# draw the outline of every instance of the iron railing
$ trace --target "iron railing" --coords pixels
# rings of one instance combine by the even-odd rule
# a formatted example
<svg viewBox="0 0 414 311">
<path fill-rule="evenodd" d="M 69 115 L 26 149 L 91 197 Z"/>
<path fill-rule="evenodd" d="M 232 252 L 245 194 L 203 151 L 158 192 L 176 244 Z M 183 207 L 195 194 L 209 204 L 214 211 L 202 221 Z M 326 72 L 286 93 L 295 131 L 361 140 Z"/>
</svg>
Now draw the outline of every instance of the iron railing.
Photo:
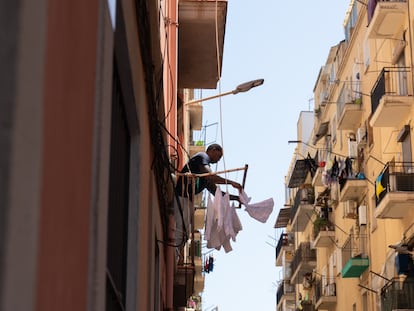
<svg viewBox="0 0 414 311">
<path fill-rule="evenodd" d="M 387 193 L 392 192 L 410 192 L 414 191 L 414 162 L 388 162 L 378 176 L 375 182 L 376 203 L 377 207 Z"/>
<path fill-rule="evenodd" d="M 373 87 L 371 91 L 371 109 L 372 115 L 376 110 L 380 103 L 381 98 L 385 95 L 398 96 L 412 96 L 412 94 L 409 90 L 407 78 L 409 72 L 409 68 L 403 67 L 384 67 L 378 77 L 376 82 Z"/>
<path fill-rule="evenodd" d="M 333 279 L 327 278 L 324 277 L 324 279 L 320 279 L 315 282 L 315 287 L 314 292 L 315 302 L 318 302 L 321 297 L 332 296 L 336 296 L 336 284 Z"/>
<path fill-rule="evenodd" d="M 279 286 L 277 292 L 277 302 L 279 303 L 284 295 L 289 294 L 295 294 L 295 286 L 289 283 L 289 281 L 283 281 Z"/>
<path fill-rule="evenodd" d="M 293 234 L 285 233 L 281 233 L 281 234 L 276 247 L 276 257 L 277 259 L 279 255 L 282 250 L 282 247 L 286 246 L 293 245 L 294 241 L 294 237 Z"/>
<path fill-rule="evenodd" d="M 381 290 L 381 299 L 382 311 L 390 311 L 398 309 L 414 309 L 414 278 L 407 278 L 406 280 L 394 279 L 387 283 Z"/>
<path fill-rule="evenodd" d="M 291 207 L 290 220 L 292 221 L 295 217 L 301 204 L 313 204 L 315 199 L 314 193 L 314 189 L 312 188 L 306 188 L 302 189 L 299 189 L 296 194 L 292 208 Z"/>
<path fill-rule="evenodd" d="M 316 263 L 316 249 L 312 249 L 310 246 L 310 242 L 304 242 L 299 245 L 299 246 L 295 253 L 292 261 L 290 266 L 293 273 L 297 270 L 301 263 L 307 263 L 315 261 Z"/>
</svg>

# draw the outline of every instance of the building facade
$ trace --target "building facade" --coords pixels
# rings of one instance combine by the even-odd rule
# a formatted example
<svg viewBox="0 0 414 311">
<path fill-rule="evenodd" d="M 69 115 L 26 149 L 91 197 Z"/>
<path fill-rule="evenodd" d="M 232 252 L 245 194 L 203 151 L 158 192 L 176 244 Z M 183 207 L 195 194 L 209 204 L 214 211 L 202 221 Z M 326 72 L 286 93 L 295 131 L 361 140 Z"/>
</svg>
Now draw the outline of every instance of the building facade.
<svg viewBox="0 0 414 311">
<path fill-rule="evenodd" d="M 281 230 L 276 255 L 276 265 L 282 267 L 282 277 L 277 293 L 277 310 L 314 310 L 347 311 L 351 310 L 374 311 L 414 310 L 414 270 L 413 266 L 414 232 L 414 180 L 411 131 L 414 114 L 413 81 L 413 1 L 351 1 L 344 22 L 344 39 L 329 50 L 327 60 L 318 73 L 314 89 L 314 111 L 305 113 L 313 114 L 314 121 L 311 126 L 299 117 L 296 147 L 286 178 L 286 204 L 280 210 L 275 226 Z M 302 135 L 306 132 L 311 134 L 309 138 Z"/>
<path fill-rule="evenodd" d="M 228 1 L 200 1 L 106 0 L 83 1 L 49 0 L 0 3 L 1 19 L 1 74 L 0 99 L 0 310 L 61 310 L 181 310 L 190 304 L 194 310 L 200 307 L 199 293 L 203 290 L 199 228 L 203 210 L 190 213 L 190 221 L 185 228 L 179 218 L 183 211 L 176 208 L 173 175 L 187 159 L 194 144 L 191 133 L 201 126 L 202 106 L 188 107 L 184 104 L 193 97 L 193 89 L 215 89 L 220 76 Z M 184 232 L 182 241 L 176 243 L 176 231 Z"/>
</svg>

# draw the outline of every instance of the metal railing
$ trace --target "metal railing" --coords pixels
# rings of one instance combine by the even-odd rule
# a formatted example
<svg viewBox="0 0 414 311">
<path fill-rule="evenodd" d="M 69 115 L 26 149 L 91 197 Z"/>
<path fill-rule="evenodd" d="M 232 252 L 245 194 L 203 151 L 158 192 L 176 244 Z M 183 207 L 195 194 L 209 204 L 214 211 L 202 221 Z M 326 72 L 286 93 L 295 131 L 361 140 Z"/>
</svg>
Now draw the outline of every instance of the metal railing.
<svg viewBox="0 0 414 311">
<path fill-rule="evenodd" d="M 314 191 L 313 188 L 305 188 L 303 189 L 299 189 L 296 194 L 290 215 L 290 220 L 292 221 L 295 217 L 298 210 L 301 204 L 313 204 L 315 199 Z"/>
<path fill-rule="evenodd" d="M 281 233 L 281 234 L 276 247 L 276 258 L 279 256 L 283 246 L 286 246 L 293 245 L 294 241 L 294 236 L 291 234 L 285 233 Z"/>
<path fill-rule="evenodd" d="M 398 309 L 414 309 L 414 278 L 407 278 L 406 280 L 394 279 L 387 283 L 381 290 L 381 299 L 382 311 L 390 311 Z"/>
<path fill-rule="evenodd" d="M 380 103 L 381 98 L 385 95 L 400 96 L 412 96 L 408 83 L 407 77 L 409 72 L 409 68 L 405 67 L 384 67 L 378 77 L 376 82 L 373 87 L 371 91 L 371 109 L 372 115 L 376 110 Z"/>
<path fill-rule="evenodd" d="M 387 193 L 392 192 L 410 192 L 414 191 L 414 162 L 388 162 L 380 173 L 375 182 L 376 203 L 377 207 Z"/>
<path fill-rule="evenodd" d="M 289 283 L 289 281 L 283 281 L 279 286 L 277 292 L 277 302 L 279 303 L 284 295 L 287 294 L 295 294 L 295 286 Z"/>
<path fill-rule="evenodd" d="M 315 302 L 318 302 L 321 297 L 332 296 L 336 296 L 336 284 L 333 279 L 324 277 L 323 279 L 320 279 L 315 282 L 315 288 L 314 292 Z"/>
<path fill-rule="evenodd" d="M 304 242 L 299 245 L 299 246 L 295 253 L 292 261 L 290 266 L 293 273 L 294 272 L 295 272 L 301 263 L 307 263 L 312 261 L 316 261 L 316 249 L 311 249 L 310 244 L 310 242 Z"/>
<path fill-rule="evenodd" d="M 351 258 L 361 257 L 366 256 L 367 252 L 367 235 L 359 234 L 352 234 L 347 239 L 342 247 L 342 262 L 344 266 Z"/>
</svg>

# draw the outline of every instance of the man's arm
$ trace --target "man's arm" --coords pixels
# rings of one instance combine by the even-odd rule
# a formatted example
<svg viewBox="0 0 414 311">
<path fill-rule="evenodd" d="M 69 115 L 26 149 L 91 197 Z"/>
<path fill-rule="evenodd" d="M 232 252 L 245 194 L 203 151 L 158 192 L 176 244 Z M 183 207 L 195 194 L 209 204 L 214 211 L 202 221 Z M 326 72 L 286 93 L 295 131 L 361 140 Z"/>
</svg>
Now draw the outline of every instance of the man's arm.
<svg viewBox="0 0 414 311">
<path fill-rule="evenodd" d="M 202 177 L 207 181 L 207 187 L 208 191 L 214 195 L 216 191 L 217 186 L 215 185 L 220 184 L 228 184 L 242 192 L 242 186 L 238 183 L 229 179 L 226 179 L 220 176 L 216 175 L 209 175 L 209 176 Z M 235 195 L 230 195 L 230 200 L 234 200 L 239 201 L 239 196 Z M 208 166 L 205 168 L 209 171 L 206 172 L 211 172 Z M 224 196 L 224 194 L 226 193 L 222 192 Z"/>
</svg>

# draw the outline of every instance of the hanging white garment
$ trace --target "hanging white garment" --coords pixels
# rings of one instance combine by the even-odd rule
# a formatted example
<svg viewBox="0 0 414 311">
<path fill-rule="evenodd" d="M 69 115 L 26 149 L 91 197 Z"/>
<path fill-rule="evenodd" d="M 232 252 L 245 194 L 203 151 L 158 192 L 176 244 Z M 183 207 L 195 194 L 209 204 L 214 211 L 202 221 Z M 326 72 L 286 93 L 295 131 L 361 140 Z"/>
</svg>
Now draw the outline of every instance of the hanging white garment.
<svg viewBox="0 0 414 311">
<path fill-rule="evenodd" d="M 245 211 L 253 218 L 259 221 L 260 222 L 265 223 L 268 219 L 273 210 L 274 203 L 273 198 L 270 198 L 266 200 L 257 203 L 251 204 L 250 205 L 251 198 L 248 197 L 246 193 L 242 190 L 239 197 L 242 204 L 245 205 Z"/>
<path fill-rule="evenodd" d="M 207 240 L 207 247 L 219 250 L 223 247 L 226 253 L 232 251 L 231 240 L 235 241 L 238 233 L 243 228 L 235 210 L 234 204 L 230 205 L 230 197 L 228 193 L 223 196 L 219 187 L 218 186 L 213 200 L 208 197 L 207 209 L 206 224 L 204 239 Z"/>
<path fill-rule="evenodd" d="M 215 215 L 213 202 L 211 199 L 210 194 L 207 198 L 206 215 L 205 225 L 204 236 L 204 240 L 209 240 L 212 227 L 214 220 L 214 213 Z"/>
</svg>

